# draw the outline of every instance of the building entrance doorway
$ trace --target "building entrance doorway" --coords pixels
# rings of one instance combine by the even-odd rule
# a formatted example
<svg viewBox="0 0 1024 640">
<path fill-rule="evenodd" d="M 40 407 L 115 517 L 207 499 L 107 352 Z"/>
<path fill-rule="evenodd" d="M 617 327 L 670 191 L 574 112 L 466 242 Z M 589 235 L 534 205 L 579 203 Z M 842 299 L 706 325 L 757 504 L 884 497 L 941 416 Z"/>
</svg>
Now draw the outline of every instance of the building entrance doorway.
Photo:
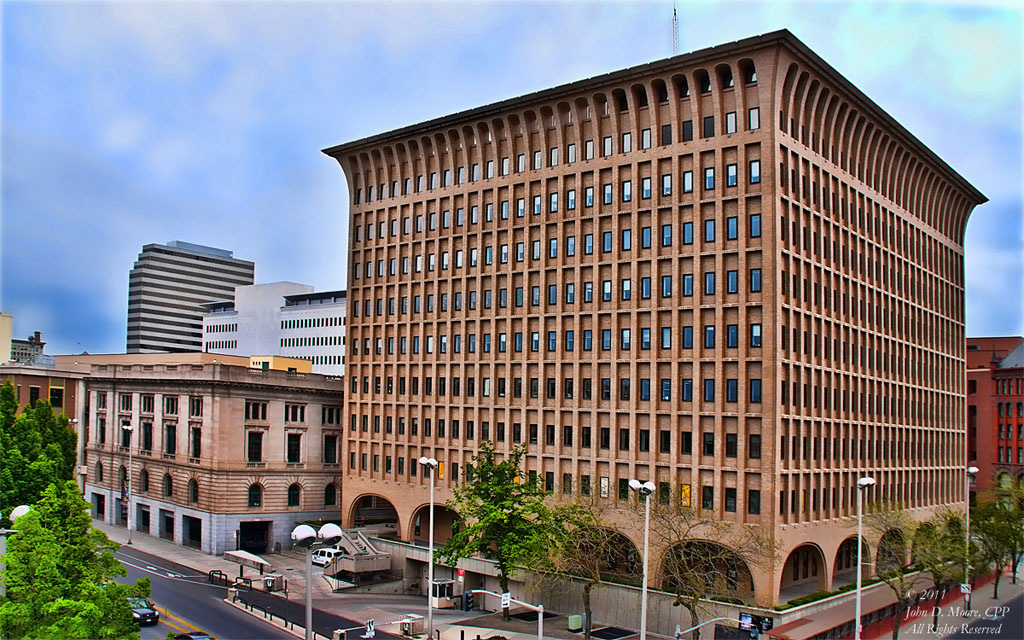
<svg viewBox="0 0 1024 640">
<path fill-rule="evenodd" d="M 149 508 L 144 505 L 137 505 L 136 523 L 136 527 L 138 531 L 148 534 L 150 533 L 150 521 L 151 521 Z"/>
<path fill-rule="evenodd" d="M 175 525 L 174 514 L 173 512 L 161 509 L 160 511 L 159 526 L 160 527 L 159 534 L 160 537 L 168 540 L 174 540 L 174 531 Z"/>
<path fill-rule="evenodd" d="M 269 540 L 270 522 L 260 522 L 250 521 L 240 523 L 239 536 L 239 545 L 242 550 L 252 553 L 258 554 L 267 552 L 267 548 Z"/>
<path fill-rule="evenodd" d="M 93 493 L 94 517 L 99 520 L 105 520 L 105 496 L 98 493 Z"/>
<path fill-rule="evenodd" d="M 202 521 L 198 518 L 182 515 L 183 537 L 182 544 L 194 548 L 201 548 L 202 538 Z"/>
</svg>

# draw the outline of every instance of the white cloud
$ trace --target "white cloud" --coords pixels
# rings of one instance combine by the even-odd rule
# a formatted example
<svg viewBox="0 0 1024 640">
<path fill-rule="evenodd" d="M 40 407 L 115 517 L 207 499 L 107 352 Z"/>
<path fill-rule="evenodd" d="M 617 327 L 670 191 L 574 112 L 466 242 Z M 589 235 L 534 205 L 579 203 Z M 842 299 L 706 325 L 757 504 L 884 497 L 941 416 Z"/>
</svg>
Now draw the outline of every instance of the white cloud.
<svg viewBox="0 0 1024 640">
<path fill-rule="evenodd" d="M 103 133 L 103 145 L 108 149 L 115 152 L 122 152 L 136 149 L 140 143 L 146 127 L 145 119 L 139 116 L 129 115 L 124 115 L 112 120 L 108 125 Z"/>
<path fill-rule="evenodd" d="M 41 282 L 67 273 L 70 285 L 86 292 L 93 317 L 116 318 L 106 348 L 122 348 L 127 272 L 142 244 L 177 238 L 221 246 L 257 263 L 257 278 L 301 280 L 323 287 L 341 287 L 346 259 L 344 179 L 337 165 L 318 154 L 321 147 L 670 55 L 670 3 L 340 2 L 119 3 L 87 4 L 18 3 L 5 6 L 5 50 L 3 99 L 5 128 L 22 130 L 21 139 L 4 138 L 4 281 Z M 686 2 L 679 5 L 684 51 L 789 26 L 815 50 L 917 134 L 994 199 L 1020 199 L 1020 33 L 983 10 L 958 19 L 955 8 L 923 5 Z M 967 254 L 971 321 L 996 317 L 998 281 L 1011 288 L 1021 266 L 1003 251 L 986 252 L 1007 212 L 991 205 L 976 212 Z M 36 242 L 60 248 L 45 264 L 25 250 Z"/>
<path fill-rule="evenodd" d="M 146 167 L 154 179 L 157 186 L 168 187 L 180 184 L 180 178 L 194 170 L 197 164 L 202 164 L 204 156 L 203 150 L 194 145 L 196 141 L 188 137 L 175 135 L 170 133 L 160 139 L 150 143 L 144 151 L 143 159 Z"/>
<path fill-rule="evenodd" d="M 968 335 L 1024 335 L 1024 312 L 1019 301 L 1024 299 L 1024 282 L 1021 277 L 1024 262 L 1020 247 L 1009 249 L 999 249 L 969 241 L 965 255 L 966 287 L 967 291 L 966 324 Z"/>
</svg>

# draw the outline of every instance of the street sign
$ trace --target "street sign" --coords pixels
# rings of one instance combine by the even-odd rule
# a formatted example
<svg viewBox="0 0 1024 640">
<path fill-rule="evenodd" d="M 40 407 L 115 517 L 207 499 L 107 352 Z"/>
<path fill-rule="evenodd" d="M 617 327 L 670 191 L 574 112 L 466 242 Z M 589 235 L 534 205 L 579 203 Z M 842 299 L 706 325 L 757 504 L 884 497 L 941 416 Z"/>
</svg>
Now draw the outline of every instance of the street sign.
<svg viewBox="0 0 1024 640">
<path fill-rule="evenodd" d="M 971 592 L 971 585 L 968 583 L 961 583 L 960 586 L 960 593 L 963 594 L 970 594 Z"/>
<path fill-rule="evenodd" d="M 375 621 L 373 618 L 369 618 L 365 624 L 365 633 L 360 638 L 369 639 L 375 637 Z"/>
<path fill-rule="evenodd" d="M 465 578 L 465 570 L 461 568 L 457 570 L 457 575 L 458 581 L 459 583 L 463 583 Z"/>
<path fill-rule="evenodd" d="M 504 609 L 509 608 L 511 603 L 511 595 L 509 592 L 501 593 L 501 608 Z"/>
</svg>

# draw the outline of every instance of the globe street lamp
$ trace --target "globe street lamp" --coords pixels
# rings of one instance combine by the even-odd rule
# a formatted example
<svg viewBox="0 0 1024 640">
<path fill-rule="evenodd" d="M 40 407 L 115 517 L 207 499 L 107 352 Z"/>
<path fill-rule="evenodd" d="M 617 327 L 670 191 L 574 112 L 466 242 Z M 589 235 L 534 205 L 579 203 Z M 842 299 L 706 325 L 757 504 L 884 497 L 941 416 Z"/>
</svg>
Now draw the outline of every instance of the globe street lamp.
<svg viewBox="0 0 1024 640">
<path fill-rule="evenodd" d="M 306 549 L 305 577 L 306 581 L 305 604 L 305 640 L 312 640 L 312 547 L 317 542 L 325 546 L 333 546 L 342 539 L 342 531 L 339 526 L 332 523 L 324 524 L 317 532 L 312 526 L 304 524 L 297 526 L 291 533 L 291 538 L 294 546 Z"/>
<path fill-rule="evenodd" d="M 132 437 L 134 430 L 134 426 L 125 422 L 122 426 L 123 431 L 127 433 L 128 441 L 129 464 L 127 478 L 127 526 L 128 532 L 127 544 L 132 545 L 132 539 L 132 489 L 133 462 L 132 445 Z"/>
<path fill-rule="evenodd" d="M 858 545 L 857 560 L 856 583 L 855 614 L 855 629 L 854 640 L 861 640 L 862 579 L 863 547 L 863 494 L 870 487 L 874 486 L 876 482 L 874 478 L 865 476 L 859 479 L 857 483 L 857 541 Z"/>
<path fill-rule="evenodd" d="M 647 606 L 648 564 L 649 531 L 650 497 L 655 489 L 655 485 L 649 481 L 642 483 L 635 479 L 630 479 L 628 487 L 644 498 L 645 504 L 643 569 L 642 586 L 640 640 L 646 640 Z"/>
<path fill-rule="evenodd" d="M 969 492 L 971 479 L 979 472 L 979 468 L 974 466 L 970 466 L 966 469 L 965 480 L 965 551 L 964 584 L 969 585 L 970 583 L 969 575 L 970 561 L 970 494 Z M 965 609 L 964 616 L 969 615 L 971 603 L 971 594 L 969 590 L 965 592 Z"/>
<path fill-rule="evenodd" d="M 429 475 L 429 521 L 428 544 L 428 601 L 426 634 L 428 638 L 433 638 L 432 621 L 433 573 L 434 563 L 433 559 L 434 545 L 434 489 L 436 472 L 439 463 L 435 458 L 423 456 L 419 458 L 419 463 Z"/>
</svg>

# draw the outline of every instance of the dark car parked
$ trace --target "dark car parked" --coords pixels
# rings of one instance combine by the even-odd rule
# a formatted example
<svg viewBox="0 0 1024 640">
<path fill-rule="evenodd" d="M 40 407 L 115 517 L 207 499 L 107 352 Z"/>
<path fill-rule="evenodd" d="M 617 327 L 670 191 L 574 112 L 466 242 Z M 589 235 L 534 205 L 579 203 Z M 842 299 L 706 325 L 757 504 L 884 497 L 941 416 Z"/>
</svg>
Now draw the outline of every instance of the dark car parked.
<svg viewBox="0 0 1024 640">
<path fill-rule="evenodd" d="M 133 619 L 141 625 L 153 624 L 152 625 L 158 624 L 159 620 L 159 613 L 151 601 L 144 598 L 130 598 L 129 601 L 132 611 Z"/>
</svg>

